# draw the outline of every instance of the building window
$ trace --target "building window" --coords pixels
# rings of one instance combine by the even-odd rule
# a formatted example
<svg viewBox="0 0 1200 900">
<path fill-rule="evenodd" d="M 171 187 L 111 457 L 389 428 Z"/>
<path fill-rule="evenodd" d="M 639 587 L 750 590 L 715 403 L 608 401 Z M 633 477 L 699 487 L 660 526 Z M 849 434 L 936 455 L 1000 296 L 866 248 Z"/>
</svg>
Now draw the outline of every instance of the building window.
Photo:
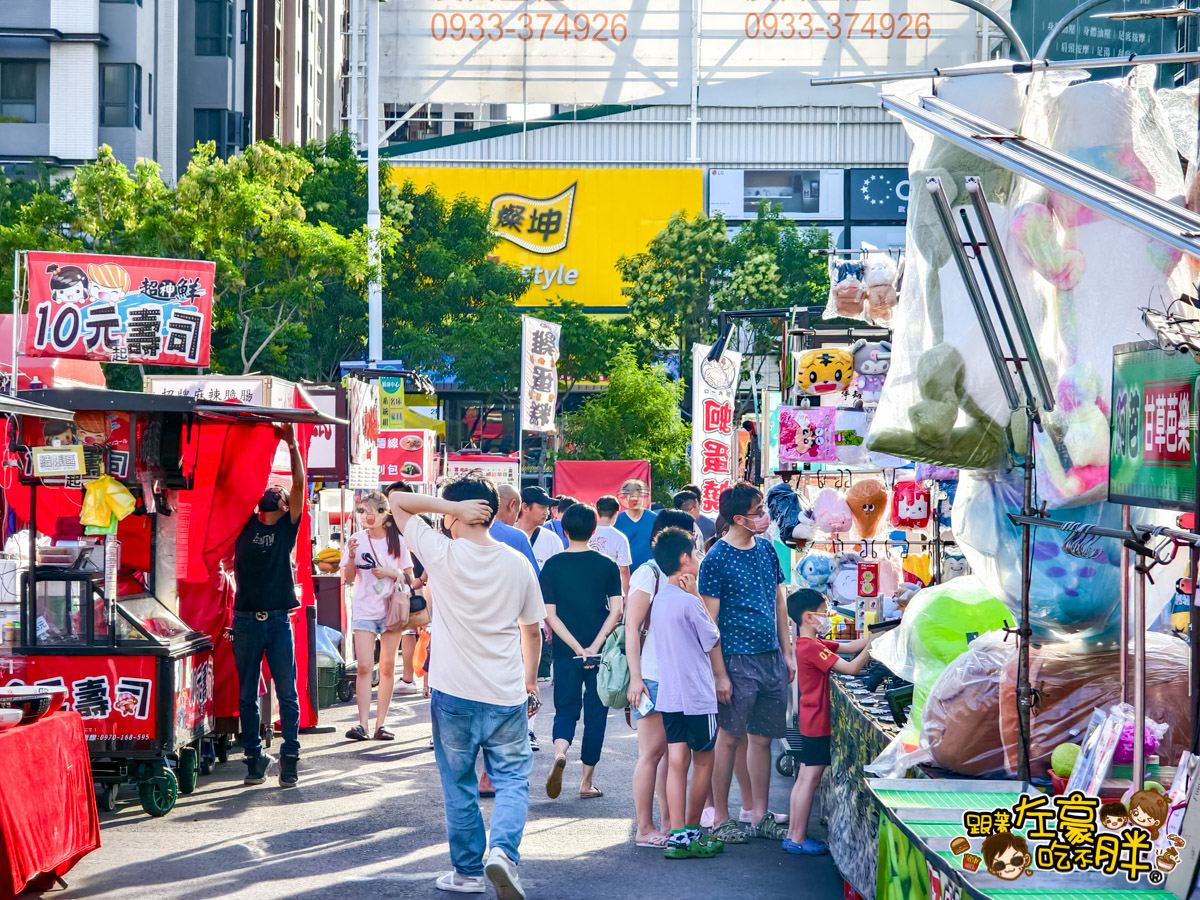
<svg viewBox="0 0 1200 900">
<path fill-rule="evenodd" d="M 135 1 L 138 6 L 143 6 L 143 0 L 101 0 L 101 2 L 118 3 L 133 4 Z"/>
<path fill-rule="evenodd" d="M 112 127 L 141 127 L 141 67 L 135 64 L 102 64 L 100 83 L 100 125 Z"/>
<path fill-rule="evenodd" d="M 234 10 L 231 0 L 196 0 L 195 9 L 195 54 L 199 56 L 232 56 L 233 50 L 234 20 Z"/>
<path fill-rule="evenodd" d="M 473 130 L 475 116 L 473 112 L 456 112 L 454 115 L 454 132 L 459 133 Z"/>
<path fill-rule="evenodd" d="M 228 158 L 236 153 L 239 145 L 242 123 L 239 115 L 224 109 L 213 109 L 197 108 L 194 112 L 195 143 L 214 142 L 217 154 L 223 158 Z"/>
<path fill-rule="evenodd" d="M 32 123 L 36 121 L 36 63 L 31 61 L 5 61 L 0 62 L 0 121 Z"/>
<path fill-rule="evenodd" d="M 409 118 L 389 136 L 388 141 L 393 144 L 426 139 L 439 136 L 441 132 L 442 106 L 426 104 L 417 108 Z M 390 103 L 384 103 L 384 127 L 385 133 L 409 112 L 411 105 Z"/>
</svg>

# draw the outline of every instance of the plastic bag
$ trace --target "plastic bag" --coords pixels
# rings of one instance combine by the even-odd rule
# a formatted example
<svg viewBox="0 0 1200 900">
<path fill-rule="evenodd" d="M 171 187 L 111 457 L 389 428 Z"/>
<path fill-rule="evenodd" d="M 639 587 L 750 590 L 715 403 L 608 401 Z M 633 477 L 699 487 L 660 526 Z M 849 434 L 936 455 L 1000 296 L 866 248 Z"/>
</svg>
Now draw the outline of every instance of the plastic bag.
<svg viewBox="0 0 1200 900">
<path fill-rule="evenodd" d="M 80 516 L 81 524 L 103 528 L 114 527 L 114 521 L 120 521 L 134 511 L 136 500 L 128 489 L 113 477 L 108 475 L 102 475 L 86 484 Z"/>
<path fill-rule="evenodd" d="M 993 631 L 1012 621 L 1012 616 L 1002 603 L 974 576 L 964 576 L 949 583 L 923 589 L 909 602 L 900 626 L 882 635 L 872 644 L 872 655 L 897 676 L 914 684 L 914 694 L 910 721 L 905 727 L 907 742 L 915 744 L 921 728 L 921 718 L 930 689 L 949 663 L 967 651 L 969 636 Z"/>
<path fill-rule="evenodd" d="M 1030 596 L 1030 625 L 1037 640 L 1079 639 L 1098 644 L 1111 644 L 1119 632 L 1119 606 L 1120 542 L 1102 537 L 1091 542 L 1085 559 L 1065 552 L 1070 532 L 1043 528 L 1035 530 L 1033 538 L 1033 573 Z M 1007 516 L 1022 511 L 1022 485 L 1019 471 L 988 478 L 966 473 L 960 478 L 952 518 L 957 541 L 975 575 L 1016 614 L 1021 607 L 1021 530 Z M 1050 518 L 1116 528 L 1121 526 L 1121 507 L 1105 503 L 1049 513 Z M 1147 585 L 1147 622 L 1154 621 L 1172 592 L 1181 561 L 1154 573 L 1155 586 Z"/>
<path fill-rule="evenodd" d="M 327 626 L 318 625 L 316 629 L 316 653 L 319 667 L 334 667 L 344 662 L 341 653 L 338 649 L 338 643 L 342 640 L 342 635 L 334 629 Z"/>
<path fill-rule="evenodd" d="M 823 315 L 824 319 L 843 318 L 864 318 L 866 299 L 866 267 L 861 260 L 848 259 L 830 256 L 830 291 L 828 303 Z"/>
<path fill-rule="evenodd" d="M 1030 648 L 1030 683 L 1040 700 L 1031 713 L 1030 766 L 1034 776 L 1046 775 L 1053 749 L 1063 742 L 1081 742 L 1093 709 L 1108 710 L 1122 701 L 1117 649 L 1092 650 L 1078 642 L 1056 642 Z M 1177 638 L 1151 633 L 1146 634 L 1146 718 L 1167 726 L 1161 737 L 1159 756 L 1164 760 L 1174 760 L 1190 746 L 1191 722 L 1188 698 L 1189 647 Z M 1015 701 L 1008 699 L 1000 702 L 1000 728 L 1009 772 L 1016 772 L 1018 731 Z M 1014 657 L 1005 668 L 1000 685 L 1001 698 L 1015 698 L 1017 665 Z"/>
</svg>

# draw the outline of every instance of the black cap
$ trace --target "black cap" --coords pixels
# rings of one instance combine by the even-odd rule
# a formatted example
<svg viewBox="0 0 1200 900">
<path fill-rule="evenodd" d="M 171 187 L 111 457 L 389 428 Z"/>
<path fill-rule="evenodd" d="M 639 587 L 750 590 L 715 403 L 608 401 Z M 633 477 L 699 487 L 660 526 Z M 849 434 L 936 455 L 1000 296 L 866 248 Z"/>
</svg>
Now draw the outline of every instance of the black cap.
<svg viewBox="0 0 1200 900">
<path fill-rule="evenodd" d="M 523 503 L 530 504 L 538 504 L 550 507 L 554 507 L 558 505 L 558 500 L 546 493 L 541 487 L 531 486 L 524 488 L 521 492 L 521 499 Z"/>
</svg>

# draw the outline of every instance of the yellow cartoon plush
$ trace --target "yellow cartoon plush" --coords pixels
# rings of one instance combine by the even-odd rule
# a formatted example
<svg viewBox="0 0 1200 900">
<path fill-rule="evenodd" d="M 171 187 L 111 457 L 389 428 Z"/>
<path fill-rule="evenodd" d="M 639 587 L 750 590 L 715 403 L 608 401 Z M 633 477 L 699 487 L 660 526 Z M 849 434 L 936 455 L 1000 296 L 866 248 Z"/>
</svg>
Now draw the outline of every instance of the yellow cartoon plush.
<svg viewBox="0 0 1200 900">
<path fill-rule="evenodd" d="M 848 388 L 855 373 L 853 354 L 845 347 L 810 348 L 795 355 L 796 385 L 804 394 L 815 396 L 844 391 Z"/>
</svg>

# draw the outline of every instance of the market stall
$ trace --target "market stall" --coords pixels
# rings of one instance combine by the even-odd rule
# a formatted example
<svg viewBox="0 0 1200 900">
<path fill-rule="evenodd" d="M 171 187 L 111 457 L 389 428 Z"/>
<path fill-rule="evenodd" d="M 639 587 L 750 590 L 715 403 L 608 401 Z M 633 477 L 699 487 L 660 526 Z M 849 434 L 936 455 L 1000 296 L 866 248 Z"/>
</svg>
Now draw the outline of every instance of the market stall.
<svg viewBox="0 0 1200 900">
<path fill-rule="evenodd" d="M 198 773 L 224 755 L 237 721 L 217 725 L 221 697 L 236 712 L 237 682 L 225 633 L 233 613 L 229 558 L 234 540 L 269 476 L 278 439 L 270 422 L 314 423 L 324 419 L 316 410 L 255 407 L 185 397 L 77 389 L 30 392 L 30 399 L 74 412 L 71 429 L 48 429 L 30 417 L 18 417 L 9 432 L 9 456 L 24 474 L 5 488 L 6 499 L 22 526 L 29 561 L 21 576 L 21 620 L 17 645 L 4 648 L 11 657 L 6 679 L 69 686 L 71 706 L 82 715 L 102 802 L 111 809 L 121 783 L 137 783 L 143 807 L 154 816 L 168 813 L 178 793 L 194 790 Z M 302 611 L 296 618 L 298 661 L 309 657 L 307 618 Z M 308 692 L 308 666 L 298 666 L 302 699 Z M 313 703 L 308 724 L 317 720 Z"/>
</svg>

